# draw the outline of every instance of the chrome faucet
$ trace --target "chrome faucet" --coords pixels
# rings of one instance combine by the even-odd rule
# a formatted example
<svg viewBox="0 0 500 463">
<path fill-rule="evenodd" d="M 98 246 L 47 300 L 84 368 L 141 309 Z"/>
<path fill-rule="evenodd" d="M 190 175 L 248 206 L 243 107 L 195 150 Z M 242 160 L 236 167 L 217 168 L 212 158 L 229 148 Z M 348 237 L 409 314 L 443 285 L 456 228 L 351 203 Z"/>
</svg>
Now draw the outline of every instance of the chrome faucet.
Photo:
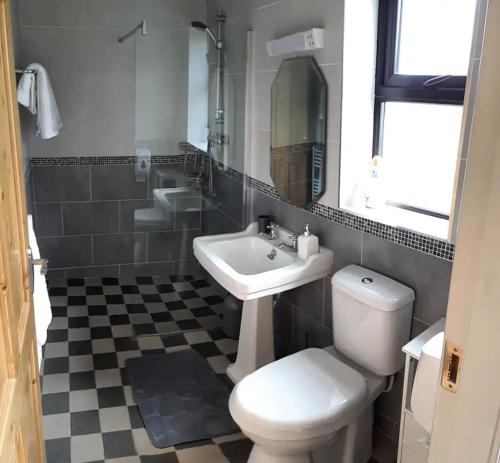
<svg viewBox="0 0 500 463">
<path fill-rule="evenodd" d="M 275 224 L 274 222 L 270 222 L 270 223 L 268 226 L 269 241 L 270 240 L 275 240 L 279 238 L 279 225 Z"/>
<path fill-rule="evenodd" d="M 297 245 L 298 235 L 291 235 L 287 238 L 291 240 L 291 244 L 281 243 L 278 247 L 279 249 L 286 248 L 291 252 L 297 252 Z"/>
</svg>

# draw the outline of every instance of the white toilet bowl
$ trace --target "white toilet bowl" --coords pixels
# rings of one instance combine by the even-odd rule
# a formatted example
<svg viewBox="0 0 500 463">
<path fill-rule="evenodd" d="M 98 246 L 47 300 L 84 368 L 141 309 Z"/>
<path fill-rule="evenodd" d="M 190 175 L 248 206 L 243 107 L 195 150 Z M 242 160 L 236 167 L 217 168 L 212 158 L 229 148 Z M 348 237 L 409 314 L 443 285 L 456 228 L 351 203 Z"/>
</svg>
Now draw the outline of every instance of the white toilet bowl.
<svg viewBox="0 0 500 463">
<path fill-rule="evenodd" d="M 371 425 L 358 427 L 358 418 L 365 415 L 369 408 L 371 418 L 371 405 L 383 389 L 385 379 L 349 365 L 348 361 L 331 347 L 326 350 L 312 348 L 304 350 L 268 365 L 245 377 L 234 389 L 230 397 L 229 406 L 231 414 L 246 436 L 255 443 L 248 463 L 311 463 L 311 453 L 323 447 L 331 447 L 330 457 L 332 462 L 366 463 L 371 454 Z"/>
</svg>

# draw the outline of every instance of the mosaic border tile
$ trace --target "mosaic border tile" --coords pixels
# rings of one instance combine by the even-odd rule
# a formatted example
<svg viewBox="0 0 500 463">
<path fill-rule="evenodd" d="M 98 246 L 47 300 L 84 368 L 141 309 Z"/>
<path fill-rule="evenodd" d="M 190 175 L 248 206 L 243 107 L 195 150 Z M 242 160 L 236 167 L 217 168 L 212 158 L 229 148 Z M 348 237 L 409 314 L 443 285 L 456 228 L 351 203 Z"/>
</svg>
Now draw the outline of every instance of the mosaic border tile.
<svg viewBox="0 0 500 463">
<path fill-rule="evenodd" d="M 402 228 L 389 225 L 374 221 L 347 211 L 333 208 L 316 202 L 308 212 L 331 221 L 363 232 L 430 255 L 453 262 L 455 253 L 455 245 L 444 240 L 439 239 Z M 251 177 L 247 177 L 247 185 L 268 196 L 276 200 L 280 200 L 277 190 L 272 186 Z"/>
<path fill-rule="evenodd" d="M 79 156 L 57 157 L 50 157 L 35 157 L 30 159 L 30 165 L 38 167 L 55 166 L 70 166 L 93 165 L 135 165 L 138 156 Z M 183 154 L 163 155 L 151 155 L 151 162 L 153 165 L 164 164 L 177 164 L 187 162 L 191 162 L 198 153 L 181 153 Z"/>
</svg>

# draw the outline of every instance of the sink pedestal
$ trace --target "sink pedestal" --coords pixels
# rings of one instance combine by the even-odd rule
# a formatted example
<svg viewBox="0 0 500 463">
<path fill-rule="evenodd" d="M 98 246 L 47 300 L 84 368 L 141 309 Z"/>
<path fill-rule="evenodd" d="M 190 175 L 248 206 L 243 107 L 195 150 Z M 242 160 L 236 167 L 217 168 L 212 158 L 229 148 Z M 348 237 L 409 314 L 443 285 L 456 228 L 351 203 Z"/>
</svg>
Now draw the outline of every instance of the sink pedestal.
<svg viewBox="0 0 500 463">
<path fill-rule="evenodd" d="M 240 332 L 237 356 L 235 363 L 229 365 L 226 372 L 230 379 L 236 384 L 246 376 L 259 368 L 275 361 L 274 346 L 272 296 L 265 296 L 257 299 L 245 300 L 243 306 Z"/>
</svg>

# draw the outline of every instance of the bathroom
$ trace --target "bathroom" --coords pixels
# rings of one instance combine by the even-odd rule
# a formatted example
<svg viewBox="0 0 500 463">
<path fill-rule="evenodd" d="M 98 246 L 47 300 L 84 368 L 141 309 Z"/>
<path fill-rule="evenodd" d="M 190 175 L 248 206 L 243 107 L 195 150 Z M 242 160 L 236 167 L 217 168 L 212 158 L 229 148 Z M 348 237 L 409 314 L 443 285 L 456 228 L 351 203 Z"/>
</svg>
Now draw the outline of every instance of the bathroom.
<svg viewBox="0 0 500 463">
<path fill-rule="evenodd" d="M 10 0 L 13 53 L 18 89 L 47 75 L 59 117 L 50 136 L 44 137 L 39 118 L 20 102 L 19 117 L 26 204 L 39 252 L 34 259 L 43 258 L 51 310 L 39 348 L 42 427 L 47 463 L 247 462 L 255 440 L 233 423 L 227 403 L 232 388 L 257 368 L 311 348 L 326 348 L 334 343 L 332 275 L 353 265 L 394 281 L 412 294 L 405 341 L 397 345 L 397 367 L 373 400 L 373 412 L 362 416 L 373 446 L 367 458 L 337 459 L 333 451 L 300 459 L 268 460 L 254 452 L 250 461 L 413 463 L 428 460 L 417 448 L 414 460 L 404 454 L 403 431 L 409 373 L 400 349 L 410 340 L 443 327 L 448 305 L 481 59 L 487 0 L 461 0 L 444 32 L 438 18 L 451 7 L 448 0 L 439 1 L 430 19 L 413 1 L 369 0 L 362 10 L 351 0 Z M 185 430 L 186 437 L 168 445 L 157 442 L 165 438 L 151 416 L 147 420 L 137 392 L 160 368 L 146 368 L 133 360 L 196 351 L 216 376 L 216 424 L 229 432 Z M 225 234 L 263 232 L 265 241 L 273 225 L 282 242 L 263 259 L 278 263 L 282 255 L 300 256 L 306 224 L 319 243 L 324 268 L 313 276 L 250 299 L 229 285 L 206 261 L 210 256 L 207 238 Z M 409 32 L 404 38 L 408 54 L 395 57 L 404 79 L 387 84 L 384 64 L 397 28 L 406 25 Z M 448 38 L 437 45 L 420 34 L 423 25 Z M 247 371 L 229 374 L 228 365 L 240 365 L 254 353 L 254 366 Z M 300 169 L 306 140 L 312 153 L 312 168 Z M 255 361 L 270 342 L 275 353 L 265 361 Z M 235 258 L 251 262 L 252 246 Z M 174 383 L 183 366 L 172 359 Z M 409 4 L 406 14 L 398 17 L 398 4 Z M 424 78 L 414 94 L 412 78 Z M 259 334 L 246 329 L 254 322 Z M 41 268 L 36 264 L 35 288 Z M 295 154 L 281 149 L 294 145 Z"/>
</svg>

